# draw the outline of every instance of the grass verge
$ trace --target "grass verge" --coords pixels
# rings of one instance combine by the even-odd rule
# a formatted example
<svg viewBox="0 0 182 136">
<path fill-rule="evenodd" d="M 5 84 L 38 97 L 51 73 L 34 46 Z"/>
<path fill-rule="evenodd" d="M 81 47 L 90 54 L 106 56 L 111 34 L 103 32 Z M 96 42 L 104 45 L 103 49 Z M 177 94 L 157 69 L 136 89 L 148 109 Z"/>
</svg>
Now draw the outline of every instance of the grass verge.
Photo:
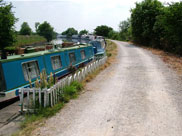
<svg viewBox="0 0 182 136">
<path fill-rule="evenodd" d="M 107 45 L 106 50 L 108 58 L 105 64 L 100 67 L 92 73 L 88 75 L 82 83 L 76 82 L 77 81 L 72 82 L 70 86 L 66 86 L 63 90 L 63 94 L 61 96 L 61 102 L 52 107 L 44 108 L 38 110 L 36 114 L 27 114 L 25 115 L 25 119 L 21 124 L 21 130 L 13 135 L 14 136 L 30 136 L 32 135 L 32 131 L 37 128 L 43 126 L 47 118 L 54 116 L 54 115 L 64 107 L 65 103 L 68 103 L 70 99 L 76 99 L 84 87 L 85 84 L 95 78 L 97 74 L 98 74 L 104 69 L 108 67 L 111 63 L 115 61 L 115 58 L 117 54 L 117 48 L 116 44 L 108 40 L 107 41 Z"/>
</svg>

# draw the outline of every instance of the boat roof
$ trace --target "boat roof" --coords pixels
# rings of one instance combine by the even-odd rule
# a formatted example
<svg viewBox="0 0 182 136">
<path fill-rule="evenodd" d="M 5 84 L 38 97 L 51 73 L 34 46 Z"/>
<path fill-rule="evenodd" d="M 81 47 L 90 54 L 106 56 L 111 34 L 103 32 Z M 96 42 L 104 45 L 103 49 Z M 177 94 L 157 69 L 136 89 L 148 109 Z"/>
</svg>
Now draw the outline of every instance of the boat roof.
<svg viewBox="0 0 182 136">
<path fill-rule="evenodd" d="M 42 51 L 35 52 L 31 53 L 26 53 L 22 55 L 21 53 L 21 55 L 17 55 L 7 56 L 7 59 L 4 59 L 0 60 L 0 62 L 7 62 L 17 60 L 29 58 L 34 57 L 41 56 L 47 54 L 51 54 L 61 52 L 63 51 L 77 49 L 87 47 L 92 45 L 88 44 L 85 44 L 87 45 L 77 45 L 72 47 L 64 48 L 57 49 L 53 49 Z"/>
</svg>

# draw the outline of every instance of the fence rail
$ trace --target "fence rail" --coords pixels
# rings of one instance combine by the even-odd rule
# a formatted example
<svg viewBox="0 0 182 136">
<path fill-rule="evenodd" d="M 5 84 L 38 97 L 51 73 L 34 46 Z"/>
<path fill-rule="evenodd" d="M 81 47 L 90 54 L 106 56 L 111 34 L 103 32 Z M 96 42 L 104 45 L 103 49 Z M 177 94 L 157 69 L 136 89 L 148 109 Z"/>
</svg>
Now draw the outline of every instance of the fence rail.
<svg viewBox="0 0 182 136">
<path fill-rule="evenodd" d="M 33 110 L 40 106 L 43 107 L 53 106 L 60 101 L 60 97 L 63 92 L 63 88 L 71 84 L 71 82 L 76 81 L 80 82 L 90 73 L 91 73 L 106 62 L 107 58 L 108 57 L 105 57 L 101 59 L 93 62 L 88 65 L 77 72 L 73 75 L 69 75 L 60 80 L 54 85 L 50 88 L 49 89 L 45 88 L 41 90 L 40 88 L 21 88 L 19 91 L 20 105 L 21 107 L 20 112 L 28 111 L 28 112 Z M 25 97 L 25 94 L 27 94 L 27 97 Z"/>
</svg>

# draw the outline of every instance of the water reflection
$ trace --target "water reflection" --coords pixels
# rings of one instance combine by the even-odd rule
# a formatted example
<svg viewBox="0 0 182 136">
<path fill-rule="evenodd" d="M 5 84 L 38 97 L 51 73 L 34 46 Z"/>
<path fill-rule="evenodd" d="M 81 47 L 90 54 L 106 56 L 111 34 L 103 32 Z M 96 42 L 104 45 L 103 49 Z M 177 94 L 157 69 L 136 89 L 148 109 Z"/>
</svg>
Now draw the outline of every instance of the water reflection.
<svg viewBox="0 0 182 136">
<path fill-rule="evenodd" d="M 86 39 L 79 39 L 65 38 L 59 38 L 52 41 L 53 44 L 62 44 L 64 40 L 65 41 L 77 43 L 79 42 L 80 43 L 89 43 L 90 40 Z"/>
</svg>

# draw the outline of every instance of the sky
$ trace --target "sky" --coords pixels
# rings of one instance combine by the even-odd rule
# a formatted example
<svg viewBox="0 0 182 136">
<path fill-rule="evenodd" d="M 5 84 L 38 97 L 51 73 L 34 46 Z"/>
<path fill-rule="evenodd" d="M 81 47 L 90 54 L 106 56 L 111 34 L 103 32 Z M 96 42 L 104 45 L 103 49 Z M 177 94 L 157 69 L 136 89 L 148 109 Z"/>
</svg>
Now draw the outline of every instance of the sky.
<svg viewBox="0 0 182 136">
<path fill-rule="evenodd" d="M 143 0 L 3 0 L 9 2 L 10 2 L 14 5 L 13 11 L 15 15 L 16 18 L 18 18 L 18 22 L 15 24 L 16 30 L 20 30 L 21 25 L 23 22 L 27 22 L 34 32 L 35 30 L 35 22 L 39 22 L 42 23 L 45 21 L 49 22 L 56 32 L 60 33 L 66 30 L 67 28 L 72 27 L 79 31 L 85 29 L 89 30 L 89 32 L 93 32 L 96 27 L 100 25 L 106 25 L 111 27 L 116 31 L 120 28 L 118 27 L 120 22 L 125 20 L 130 17 L 130 10 L 135 7 L 135 3 L 137 2 L 141 2 Z M 177 2 L 181 0 L 160 0 L 162 3 L 167 2 Z"/>
</svg>

